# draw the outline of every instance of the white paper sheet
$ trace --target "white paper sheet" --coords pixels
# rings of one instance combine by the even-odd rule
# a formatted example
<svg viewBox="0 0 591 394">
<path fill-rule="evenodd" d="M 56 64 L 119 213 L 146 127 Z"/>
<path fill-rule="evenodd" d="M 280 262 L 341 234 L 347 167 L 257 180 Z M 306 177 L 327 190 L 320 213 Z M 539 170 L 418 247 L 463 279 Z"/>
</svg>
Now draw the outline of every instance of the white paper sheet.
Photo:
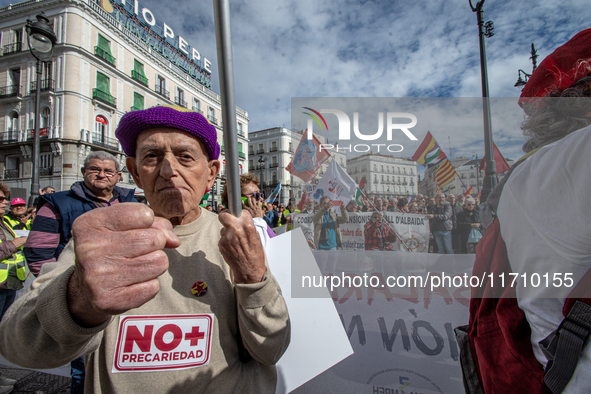
<svg viewBox="0 0 591 394">
<path fill-rule="evenodd" d="M 278 379 L 276 394 L 288 393 L 310 380 L 354 353 L 333 302 L 325 288 L 326 298 L 291 298 L 291 270 L 292 258 L 309 273 L 321 275 L 317 265 L 301 230 L 297 229 L 269 240 L 266 251 L 271 271 L 278 281 L 280 285 L 289 311 L 291 323 L 291 344 L 277 365 Z"/>
</svg>

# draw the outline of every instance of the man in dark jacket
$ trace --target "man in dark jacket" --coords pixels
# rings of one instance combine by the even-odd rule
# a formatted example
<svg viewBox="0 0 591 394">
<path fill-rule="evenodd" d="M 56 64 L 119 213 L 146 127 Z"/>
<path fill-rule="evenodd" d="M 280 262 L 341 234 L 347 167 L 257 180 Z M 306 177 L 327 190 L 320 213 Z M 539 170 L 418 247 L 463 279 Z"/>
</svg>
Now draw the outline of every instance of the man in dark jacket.
<svg viewBox="0 0 591 394">
<path fill-rule="evenodd" d="M 24 246 L 24 253 L 31 273 L 38 276 L 41 267 L 44 263 L 56 261 L 64 248 L 72 236 L 71 230 L 74 220 L 84 213 L 96 208 L 110 206 L 116 203 L 125 202 L 135 202 L 133 189 L 124 189 L 116 186 L 121 176 L 119 165 L 115 157 L 106 152 L 96 151 L 91 153 L 85 158 L 84 166 L 81 170 L 84 180 L 74 183 L 69 191 L 44 194 L 39 199 L 37 215 L 28 238 Z M 71 393 L 84 393 L 84 367 L 83 358 L 72 361 L 72 380 Z"/>
<path fill-rule="evenodd" d="M 451 205 L 446 201 L 446 197 L 444 193 L 439 193 L 436 197 L 436 204 L 429 208 L 429 213 L 426 218 L 433 219 L 430 221 L 431 229 L 435 242 L 437 246 L 439 253 L 449 254 L 453 254 L 451 231 L 453 227 L 452 218 L 453 214 Z"/>
</svg>

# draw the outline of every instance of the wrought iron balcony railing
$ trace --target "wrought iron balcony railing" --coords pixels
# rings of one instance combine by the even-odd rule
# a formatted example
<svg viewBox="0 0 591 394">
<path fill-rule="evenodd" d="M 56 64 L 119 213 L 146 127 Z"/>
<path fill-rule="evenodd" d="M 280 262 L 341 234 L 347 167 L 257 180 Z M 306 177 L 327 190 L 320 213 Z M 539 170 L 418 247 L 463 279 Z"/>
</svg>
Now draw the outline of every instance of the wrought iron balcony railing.
<svg viewBox="0 0 591 394">
<path fill-rule="evenodd" d="M 21 52 L 22 50 L 22 45 L 23 44 L 20 42 L 9 44 L 3 47 L 3 55 L 6 55 L 14 53 Z"/>
<path fill-rule="evenodd" d="M 55 86 L 54 85 L 54 80 L 50 79 L 45 79 L 40 81 L 41 86 L 40 89 L 41 92 L 50 91 L 54 91 Z M 33 81 L 30 85 L 30 94 L 32 94 L 36 93 L 37 85 L 37 81 Z"/>
<path fill-rule="evenodd" d="M 99 133 L 92 133 L 92 143 L 98 145 L 108 148 L 117 150 L 119 149 L 118 140 L 113 138 L 111 138 L 104 136 Z"/>
<path fill-rule="evenodd" d="M 135 70 L 132 70 L 131 73 L 132 78 L 135 80 L 136 80 L 146 86 L 148 86 L 148 79 L 143 75 Z"/>
<path fill-rule="evenodd" d="M 10 179 L 19 178 L 19 169 L 6 169 L 5 171 L 4 178 L 6 179 Z"/>
<path fill-rule="evenodd" d="M 114 107 L 117 107 L 116 98 L 107 93 L 95 88 L 94 90 L 93 88 L 93 98 L 110 105 Z"/>
<path fill-rule="evenodd" d="M 15 97 L 21 97 L 21 85 L 12 85 L 8 86 L 0 87 L 0 98 Z"/>
<path fill-rule="evenodd" d="M 187 106 L 187 102 L 178 96 L 176 96 L 175 99 L 175 103 L 180 106 L 186 108 Z"/>
<path fill-rule="evenodd" d="M 115 58 L 106 51 L 101 48 L 97 46 L 94 49 L 94 54 L 109 63 L 113 65 L 115 65 Z"/>
<path fill-rule="evenodd" d="M 161 86 L 160 85 L 156 85 L 155 88 L 155 92 L 159 94 L 167 99 L 169 99 L 169 92 Z"/>
</svg>

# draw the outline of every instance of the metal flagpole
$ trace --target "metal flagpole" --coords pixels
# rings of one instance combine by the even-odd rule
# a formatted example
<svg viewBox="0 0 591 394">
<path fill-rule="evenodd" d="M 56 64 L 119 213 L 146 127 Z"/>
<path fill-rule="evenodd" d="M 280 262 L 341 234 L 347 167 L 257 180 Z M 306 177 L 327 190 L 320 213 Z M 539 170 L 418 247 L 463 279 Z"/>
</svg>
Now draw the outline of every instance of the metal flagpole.
<svg viewBox="0 0 591 394">
<path fill-rule="evenodd" d="M 230 10 L 229 0 L 214 0 L 214 14 L 219 77 L 223 126 L 224 124 L 223 138 L 225 153 L 227 180 L 226 186 L 228 189 L 228 207 L 231 213 L 237 217 L 241 215 L 241 194 L 239 172 L 238 135 L 237 131 L 233 66 L 233 55 L 231 43 Z"/>
</svg>

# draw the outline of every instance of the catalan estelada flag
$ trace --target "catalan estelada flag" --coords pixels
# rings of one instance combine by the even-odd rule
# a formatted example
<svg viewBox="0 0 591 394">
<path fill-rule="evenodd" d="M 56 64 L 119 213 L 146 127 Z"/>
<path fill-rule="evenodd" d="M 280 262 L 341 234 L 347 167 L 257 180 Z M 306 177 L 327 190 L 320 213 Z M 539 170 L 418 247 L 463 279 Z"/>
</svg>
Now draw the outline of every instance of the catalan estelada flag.
<svg viewBox="0 0 591 394">
<path fill-rule="evenodd" d="M 438 168 L 435 175 L 435 179 L 437 183 L 440 188 L 451 182 L 457 174 L 454 168 L 449 160 L 445 160 Z"/>
<path fill-rule="evenodd" d="M 415 153 L 412 158 L 415 161 L 419 164 L 425 166 L 428 164 L 435 164 L 446 158 L 446 156 L 431 134 L 432 133 L 428 132 L 421 144 Z"/>
</svg>

